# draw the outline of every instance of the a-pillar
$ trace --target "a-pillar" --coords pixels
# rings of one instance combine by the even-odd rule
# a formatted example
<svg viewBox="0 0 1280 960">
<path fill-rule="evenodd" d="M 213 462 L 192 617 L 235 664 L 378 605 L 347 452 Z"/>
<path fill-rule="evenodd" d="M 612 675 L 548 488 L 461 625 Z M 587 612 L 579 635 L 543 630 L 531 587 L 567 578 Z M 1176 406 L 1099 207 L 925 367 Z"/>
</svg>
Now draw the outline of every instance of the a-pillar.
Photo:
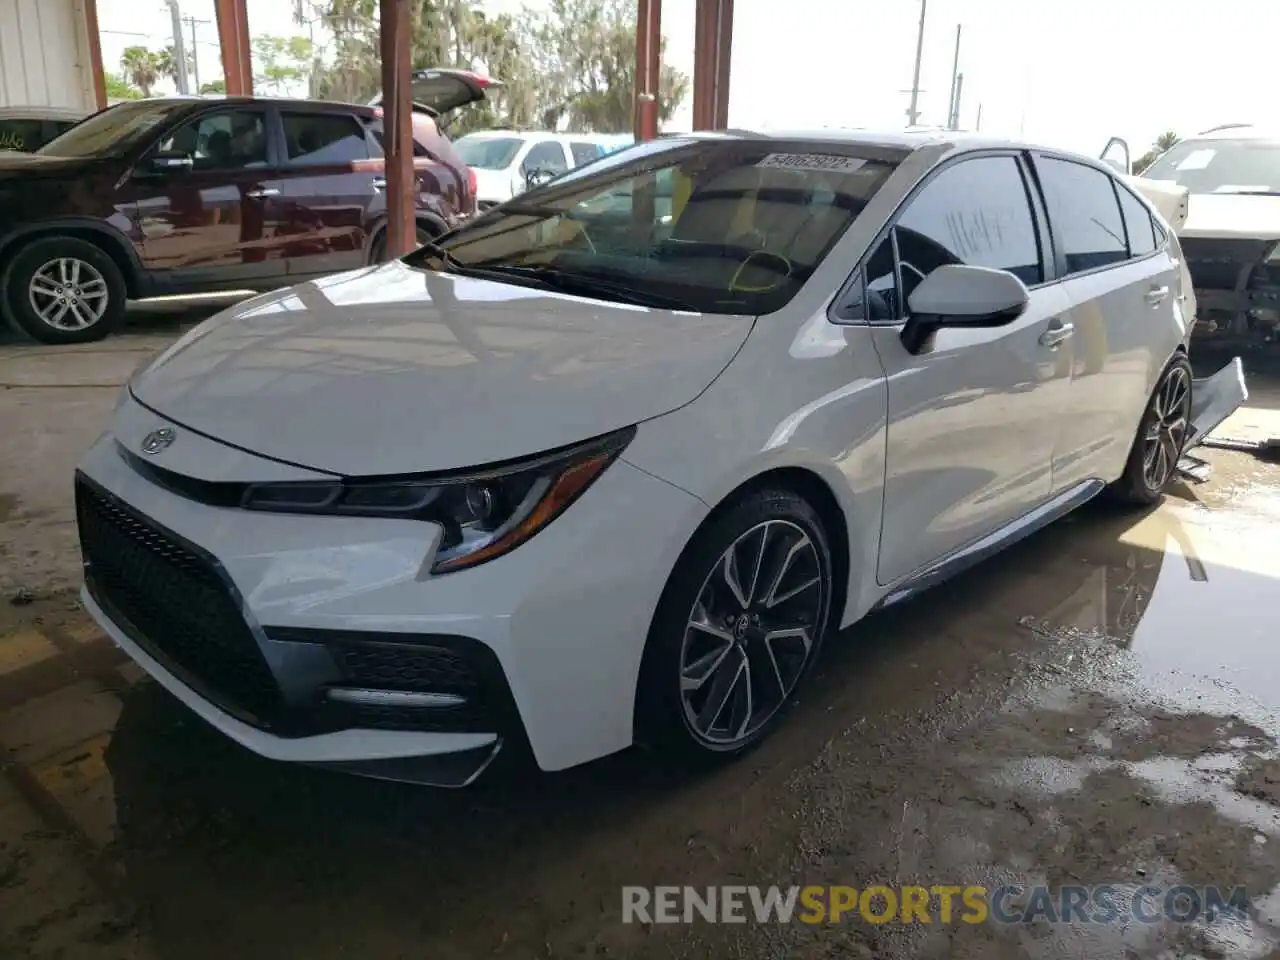
<svg viewBox="0 0 1280 960">
<path fill-rule="evenodd" d="M 231 96 L 251 96 L 253 92 L 253 81 L 247 9 L 246 0 L 214 0 L 225 83 L 226 95 Z"/>
</svg>

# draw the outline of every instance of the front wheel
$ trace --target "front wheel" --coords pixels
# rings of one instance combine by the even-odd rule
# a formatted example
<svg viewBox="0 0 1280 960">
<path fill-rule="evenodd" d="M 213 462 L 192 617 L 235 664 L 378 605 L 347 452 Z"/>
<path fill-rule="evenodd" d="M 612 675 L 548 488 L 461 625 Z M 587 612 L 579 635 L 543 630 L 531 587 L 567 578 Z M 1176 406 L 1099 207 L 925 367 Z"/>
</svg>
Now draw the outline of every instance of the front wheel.
<svg viewBox="0 0 1280 960">
<path fill-rule="evenodd" d="M 83 343 L 103 339 L 124 320 L 127 292 L 123 276 L 113 259 L 98 246 L 76 237 L 47 237 L 33 241 L 16 254 L 3 278 L 3 295 L 7 312 L 28 335 L 41 342 L 51 344 Z"/>
<path fill-rule="evenodd" d="M 815 509 L 794 493 L 782 488 L 757 490 L 729 507 L 696 535 L 671 575 L 650 630 L 642 669 L 637 704 L 637 739 L 683 760 L 705 761 L 741 755 L 763 739 L 783 717 L 814 662 L 828 627 L 833 600 L 832 559 L 825 530 Z"/>
<path fill-rule="evenodd" d="M 1149 505 L 1158 502 L 1178 472 L 1178 465 L 1189 430 L 1191 405 L 1192 371 L 1189 360 L 1179 353 L 1165 370 L 1146 408 L 1123 475 L 1110 489 L 1119 500 L 1138 505 Z"/>
</svg>

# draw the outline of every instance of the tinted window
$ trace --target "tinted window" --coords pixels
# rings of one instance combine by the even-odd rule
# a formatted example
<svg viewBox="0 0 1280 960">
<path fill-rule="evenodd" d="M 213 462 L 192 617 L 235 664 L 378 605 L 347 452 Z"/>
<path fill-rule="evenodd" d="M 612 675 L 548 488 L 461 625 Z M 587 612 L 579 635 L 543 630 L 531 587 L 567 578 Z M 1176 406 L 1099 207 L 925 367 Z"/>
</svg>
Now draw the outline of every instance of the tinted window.
<svg viewBox="0 0 1280 960">
<path fill-rule="evenodd" d="M 22 118 L 0 119 L 0 151 L 24 151 L 28 152 L 36 150 L 52 137 L 47 131 L 49 123 L 38 119 Z"/>
<path fill-rule="evenodd" d="M 586 142 L 571 142 L 570 147 L 575 166 L 582 165 L 590 162 L 602 155 L 601 149 L 597 144 Z"/>
<path fill-rule="evenodd" d="M 543 141 L 532 146 L 521 167 L 526 171 L 538 169 L 559 173 L 566 171 L 568 167 L 562 145 L 556 141 Z"/>
<path fill-rule="evenodd" d="M 895 168 L 899 154 L 885 149 L 806 145 L 803 152 L 781 152 L 775 140 L 656 140 L 585 166 L 526 197 L 518 197 L 451 232 L 440 242 L 453 257 L 447 264 L 428 251 L 410 255 L 406 262 L 429 269 L 467 273 L 470 269 L 520 284 L 566 290 L 588 296 L 701 312 L 759 314 L 771 313 L 789 302 Z"/>
<path fill-rule="evenodd" d="M 371 156 L 379 158 L 385 156 L 386 147 L 383 128 L 380 121 L 368 126 L 374 141 L 370 147 Z M 430 157 L 430 153 L 421 141 L 416 137 L 417 131 L 415 128 L 415 137 L 413 143 L 415 157 Z"/>
<path fill-rule="evenodd" d="M 266 165 L 267 153 L 264 114 L 256 111 L 229 110 L 206 114 L 177 128 L 174 132 L 163 138 L 156 147 L 160 152 L 186 155 L 192 158 L 194 170 L 236 169 Z"/>
<path fill-rule="evenodd" d="M 896 226 L 904 303 L 918 282 L 939 265 L 960 263 L 1009 270 L 1029 285 L 1043 281 L 1036 231 L 1019 165 L 1013 157 L 988 157 L 964 161 L 947 168 L 929 182 L 912 201 Z"/>
<path fill-rule="evenodd" d="M 1128 238 L 1130 255 L 1136 258 L 1152 253 L 1156 249 L 1157 243 L 1155 236 L 1153 219 L 1144 204 L 1127 189 L 1121 187 L 1117 189 Z"/>
<path fill-rule="evenodd" d="M 1125 261 L 1128 256 L 1123 223 L 1111 176 L 1097 169 L 1074 162 L 1044 158 L 1037 165 L 1044 191 L 1055 240 L 1065 257 L 1068 273 L 1072 274 Z"/>
<path fill-rule="evenodd" d="M 369 144 L 362 124 L 352 116 L 344 114 L 302 114 L 284 112 L 282 116 L 287 156 L 291 163 L 316 165 L 349 163 L 370 158 Z"/>
</svg>

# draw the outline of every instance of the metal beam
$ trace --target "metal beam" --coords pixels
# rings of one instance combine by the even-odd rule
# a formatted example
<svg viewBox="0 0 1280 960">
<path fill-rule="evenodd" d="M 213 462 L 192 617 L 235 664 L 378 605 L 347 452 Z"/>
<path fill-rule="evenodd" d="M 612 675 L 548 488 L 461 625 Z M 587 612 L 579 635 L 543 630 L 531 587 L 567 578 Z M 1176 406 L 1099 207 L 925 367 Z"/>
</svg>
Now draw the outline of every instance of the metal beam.
<svg viewBox="0 0 1280 960">
<path fill-rule="evenodd" d="M 729 88 L 734 10 L 734 0 L 697 0 L 696 6 L 694 66 L 693 119 L 694 129 L 726 129 L 728 125 Z"/>
<path fill-rule="evenodd" d="M 381 49 L 388 220 L 386 238 L 386 249 L 389 256 L 398 257 L 413 249 L 415 236 L 415 175 L 413 159 L 410 21 L 409 0 L 380 0 L 380 45 Z"/>
<path fill-rule="evenodd" d="M 661 70 L 661 12 L 662 0 L 638 0 L 635 85 L 634 134 L 637 141 L 655 139 L 658 133 L 658 100 Z"/>
<path fill-rule="evenodd" d="M 105 74 L 102 58 L 99 20 L 96 0 L 83 0 L 82 8 L 96 107 L 99 111 L 107 106 Z"/>
<path fill-rule="evenodd" d="M 228 96 L 250 96 L 253 92 L 253 81 L 246 0 L 214 0 L 226 91 Z"/>
</svg>

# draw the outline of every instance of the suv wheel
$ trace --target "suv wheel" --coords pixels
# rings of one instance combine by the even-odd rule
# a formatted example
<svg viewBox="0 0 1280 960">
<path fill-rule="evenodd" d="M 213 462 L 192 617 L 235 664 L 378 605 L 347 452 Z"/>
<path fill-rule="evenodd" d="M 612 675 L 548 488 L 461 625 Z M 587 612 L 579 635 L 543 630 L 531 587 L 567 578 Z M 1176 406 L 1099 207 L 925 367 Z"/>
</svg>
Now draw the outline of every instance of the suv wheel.
<svg viewBox="0 0 1280 960">
<path fill-rule="evenodd" d="M 785 487 L 756 490 L 730 506 L 696 535 L 672 573 L 652 625 L 643 662 L 637 700 L 637 739 L 667 755 L 697 762 L 736 757 L 760 742 L 786 714 L 817 656 L 828 628 L 834 593 L 832 558 L 821 519 L 808 503 Z"/>
<path fill-rule="evenodd" d="M 370 264 L 378 264 L 387 261 L 386 244 L 386 233 L 385 229 L 379 232 L 372 245 L 370 256 Z M 415 237 L 416 244 L 420 247 L 432 241 L 436 234 L 419 224 L 416 228 Z"/>
<path fill-rule="evenodd" d="M 35 240 L 19 251 L 10 264 L 1 282 L 4 305 L 12 319 L 31 337 L 43 343 L 56 344 L 82 343 L 102 339 L 123 322 L 127 293 L 123 276 L 111 257 L 94 244 L 73 237 L 49 237 Z"/>
</svg>

